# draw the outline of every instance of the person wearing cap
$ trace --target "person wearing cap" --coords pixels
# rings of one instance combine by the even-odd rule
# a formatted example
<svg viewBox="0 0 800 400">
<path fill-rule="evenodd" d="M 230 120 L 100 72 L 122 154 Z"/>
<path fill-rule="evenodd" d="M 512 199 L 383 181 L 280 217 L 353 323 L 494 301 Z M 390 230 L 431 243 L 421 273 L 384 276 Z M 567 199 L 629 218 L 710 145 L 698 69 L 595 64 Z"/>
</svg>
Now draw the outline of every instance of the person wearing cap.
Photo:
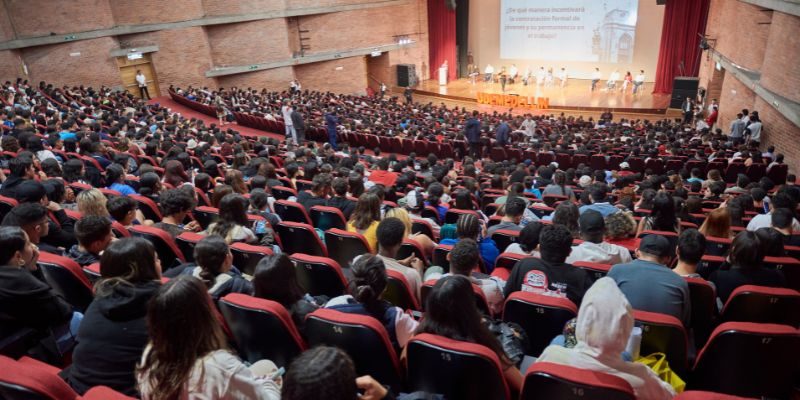
<svg viewBox="0 0 800 400">
<path fill-rule="evenodd" d="M 591 204 L 581 206 L 579 210 L 582 215 L 587 211 L 592 210 L 600 213 L 604 217 L 618 212 L 621 210 L 607 201 L 607 185 L 600 183 L 596 183 L 588 188 L 590 194 L 589 199 L 590 197 Z"/>
<path fill-rule="evenodd" d="M 635 310 L 660 313 L 673 316 L 681 320 L 686 328 L 690 327 L 691 308 L 688 284 L 682 277 L 672 271 L 668 266 L 675 252 L 675 248 L 666 237 L 656 235 L 646 235 L 641 241 L 636 253 L 637 260 L 627 263 L 614 265 L 607 275 L 615 281 Z"/>
<path fill-rule="evenodd" d="M 572 235 L 568 229 L 561 225 L 548 225 L 543 227 L 540 237 L 539 247 L 541 258 L 528 257 L 521 260 L 514 265 L 504 290 L 504 295 L 507 299 L 512 292 L 521 291 L 546 294 L 567 298 L 575 304 L 579 306 L 585 293 L 592 284 L 591 275 L 584 269 L 576 268 L 565 262 L 572 250 Z"/>
<path fill-rule="evenodd" d="M 630 262 L 632 259 L 629 250 L 621 246 L 604 242 L 605 226 L 604 217 L 600 212 L 593 210 L 588 210 L 580 214 L 579 223 L 580 237 L 584 242 L 572 248 L 572 252 L 566 260 L 566 263 L 571 264 L 578 261 L 606 264 L 618 264 Z"/>
<path fill-rule="evenodd" d="M 633 175 L 635 174 L 635 172 L 630 170 L 630 166 L 628 162 L 621 162 L 619 165 L 619 171 L 617 172 L 618 176 L 623 177 Z"/>
</svg>

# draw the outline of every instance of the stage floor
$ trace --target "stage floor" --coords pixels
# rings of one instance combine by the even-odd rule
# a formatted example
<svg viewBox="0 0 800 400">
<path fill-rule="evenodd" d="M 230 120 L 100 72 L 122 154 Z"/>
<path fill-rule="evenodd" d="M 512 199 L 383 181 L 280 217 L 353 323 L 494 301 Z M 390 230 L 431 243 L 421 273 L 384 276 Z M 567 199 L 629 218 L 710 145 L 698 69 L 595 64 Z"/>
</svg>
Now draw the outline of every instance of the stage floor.
<svg viewBox="0 0 800 400">
<path fill-rule="evenodd" d="M 556 86 L 548 87 L 532 85 L 524 86 L 521 82 L 506 86 L 504 93 L 499 83 L 486 83 L 481 80 L 473 84 L 467 79 L 458 79 L 445 86 L 440 86 L 437 80 L 427 80 L 415 88 L 415 93 L 454 100 L 463 101 L 477 101 L 478 92 L 498 94 L 543 97 L 549 98 L 549 109 L 558 110 L 593 111 L 602 111 L 609 109 L 617 112 L 651 114 L 665 114 L 669 105 L 670 99 L 670 94 L 651 94 L 653 83 L 645 83 L 636 95 L 631 94 L 631 86 L 624 95 L 619 90 L 609 91 L 605 89 L 605 81 L 599 82 L 595 91 L 591 91 L 591 81 L 587 80 L 571 79 L 564 88 Z"/>
</svg>

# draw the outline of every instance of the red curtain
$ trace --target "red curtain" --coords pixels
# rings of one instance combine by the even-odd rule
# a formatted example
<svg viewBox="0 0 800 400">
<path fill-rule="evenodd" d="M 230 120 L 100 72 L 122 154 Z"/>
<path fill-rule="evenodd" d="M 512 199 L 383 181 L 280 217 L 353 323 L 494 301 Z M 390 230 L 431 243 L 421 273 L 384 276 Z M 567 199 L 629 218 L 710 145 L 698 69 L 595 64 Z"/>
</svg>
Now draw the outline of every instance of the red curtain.
<svg viewBox="0 0 800 400">
<path fill-rule="evenodd" d="M 674 76 L 698 76 L 702 52 L 699 47 L 700 38 L 697 34 L 704 34 L 707 20 L 710 0 L 669 0 L 666 5 L 655 83 L 654 93 L 671 93 Z M 683 73 L 680 67 L 683 62 Z"/>
<path fill-rule="evenodd" d="M 455 80 L 457 71 L 456 56 L 456 11 L 447 7 L 447 1 L 443 0 L 428 0 L 427 4 L 428 10 L 429 54 L 429 75 L 431 79 L 438 79 L 438 70 L 445 60 L 448 62 L 448 80 Z"/>
</svg>

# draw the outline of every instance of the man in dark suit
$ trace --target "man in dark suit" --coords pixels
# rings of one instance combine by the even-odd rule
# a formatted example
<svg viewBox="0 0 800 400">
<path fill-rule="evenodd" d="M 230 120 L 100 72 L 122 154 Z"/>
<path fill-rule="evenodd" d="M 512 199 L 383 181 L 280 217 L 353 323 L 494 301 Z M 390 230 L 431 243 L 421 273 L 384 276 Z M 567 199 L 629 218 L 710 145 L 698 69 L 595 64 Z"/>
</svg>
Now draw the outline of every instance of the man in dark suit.
<svg viewBox="0 0 800 400">
<path fill-rule="evenodd" d="M 481 124 L 477 117 L 478 117 L 478 111 L 473 111 L 472 117 L 467 120 L 465 127 L 465 135 L 469 144 L 469 152 L 470 156 L 476 159 L 479 159 L 481 154 Z"/>
<path fill-rule="evenodd" d="M 292 123 L 297 133 L 296 132 L 297 137 L 295 138 L 296 144 L 303 144 L 305 137 L 305 124 L 303 119 L 303 115 L 297 110 L 297 106 L 293 106 L 291 116 Z"/>
</svg>

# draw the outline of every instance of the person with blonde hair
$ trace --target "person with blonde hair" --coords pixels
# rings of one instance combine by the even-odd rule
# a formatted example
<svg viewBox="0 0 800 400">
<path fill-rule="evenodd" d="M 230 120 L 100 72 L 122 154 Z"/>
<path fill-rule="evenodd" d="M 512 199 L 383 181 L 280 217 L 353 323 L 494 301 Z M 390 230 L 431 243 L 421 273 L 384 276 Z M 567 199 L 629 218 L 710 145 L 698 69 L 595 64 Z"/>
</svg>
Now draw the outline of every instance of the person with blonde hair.
<svg viewBox="0 0 800 400">
<path fill-rule="evenodd" d="M 91 216 L 111 217 L 106 207 L 107 199 L 105 196 L 100 190 L 95 188 L 81 191 L 76 197 L 76 199 L 78 210 L 83 216 Z"/>
<path fill-rule="evenodd" d="M 412 233 L 412 220 L 407 211 L 403 208 L 393 208 L 386 212 L 385 218 L 389 218 L 393 217 L 399 219 L 405 227 L 405 237 L 418 243 L 422 248 L 426 255 L 432 254 L 434 247 L 435 249 L 436 243 L 429 237 L 422 233 Z"/>
<path fill-rule="evenodd" d="M 734 235 L 731 229 L 731 215 L 730 210 L 726 207 L 721 207 L 713 210 L 709 213 L 699 229 L 700 233 L 708 237 L 712 237 L 728 239 L 732 239 Z"/>
</svg>

